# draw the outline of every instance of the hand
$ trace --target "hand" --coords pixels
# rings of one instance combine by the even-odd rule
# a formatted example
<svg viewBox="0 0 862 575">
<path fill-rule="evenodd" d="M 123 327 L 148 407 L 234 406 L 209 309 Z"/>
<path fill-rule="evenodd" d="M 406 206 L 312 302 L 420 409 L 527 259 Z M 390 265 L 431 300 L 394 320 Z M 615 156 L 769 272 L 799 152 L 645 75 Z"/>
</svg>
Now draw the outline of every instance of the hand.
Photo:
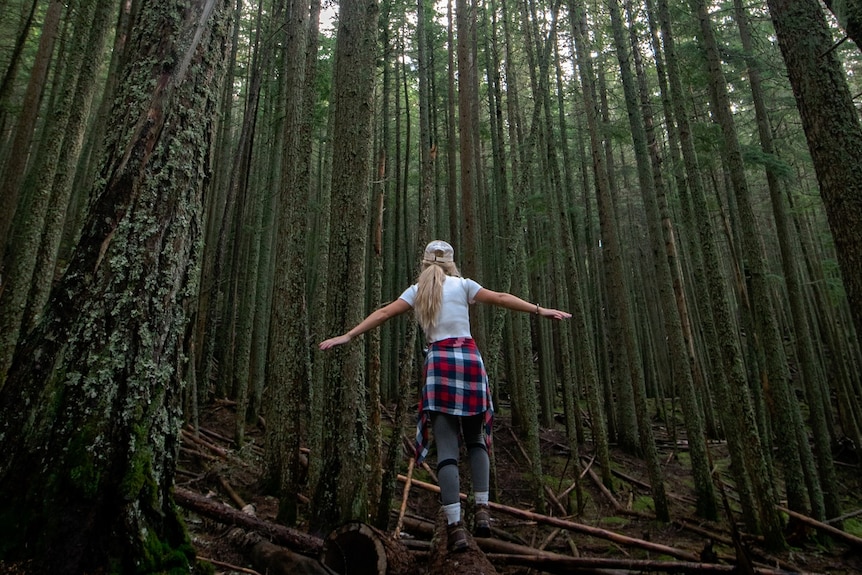
<svg viewBox="0 0 862 575">
<path fill-rule="evenodd" d="M 352 338 L 348 333 L 325 340 L 319 344 L 319 350 L 326 350 L 336 346 L 345 344 L 351 341 Z"/>
<path fill-rule="evenodd" d="M 553 319 L 559 320 L 571 318 L 572 317 L 571 313 L 559 310 L 548 308 L 543 308 L 539 307 L 539 315 Z"/>
</svg>

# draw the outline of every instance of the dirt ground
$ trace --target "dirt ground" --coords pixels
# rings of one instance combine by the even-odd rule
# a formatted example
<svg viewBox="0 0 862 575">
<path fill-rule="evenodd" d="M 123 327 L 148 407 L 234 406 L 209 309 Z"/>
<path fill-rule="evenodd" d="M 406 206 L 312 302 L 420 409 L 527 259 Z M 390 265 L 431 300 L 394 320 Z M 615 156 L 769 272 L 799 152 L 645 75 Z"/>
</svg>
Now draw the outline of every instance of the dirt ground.
<svg viewBox="0 0 862 575">
<path fill-rule="evenodd" d="M 743 536 L 741 551 L 735 551 L 727 521 L 707 522 L 695 517 L 693 489 L 684 444 L 675 450 L 664 428 L 656 423 L 656 433 L 670 505 L 671 523 L 661 523 L 651 518 L 652 506 L 645 466 L 642 460 L 614 448 L 611 454 L 616 479 L 614 496 L 625 511 L 617 512 L 587 472 L 582 481 L 582 509 L 578 515 L 568 510 L 577 507 L 574 489 L 566 492 L 573 482 L 572 463 L 562 427 L 542 431 L 544 485 L 556 498 L 542 514 L 536 509 L 525 454 L 504 410 L 495 420 L 492 501 L 505 507 L 493 509 L 493 540 L 499 545 L 512 547 L 493 550 L 484 542 L 471 539 L 471 551 L 449 559 L 430 534 L 439 511 L 437 495 L 424 486 L 435 482 L 428 469 L 417 468 L 413 476 L 418 484 L 410 489 L 400 538 L 423 567 L 422 573 L 479 573 L 489 559 L 499 574 L 558 573 L 612 573 L 709 572 L 688 563 L 688 567 L 674 567 L 679 558 L 631 544 L 625 539 L 592 535 L 549 524 L 543 517 L 549 516 L 640 541 L 664 545 L 696 557 L 702 568 L 704 562 L 715 562 L 727 569 L 738 564 L 737 553 L 741 553 L 763 572 L 821 573 L 838 575 L 862 573 L 862 549 L 819 536 L 815 529 L 797 527 L 788 536 L 792 547 L 780 554 L 766 553 L 755 538 Z M 248 443 L 238 450 L 229 438 L 233 436 L 234 414 L 230 403 L 222 403 L 208 410 L 201 419 L 197 442 L 186 429 L 176 485 L 238 508 L 245 504 L 253 504 L 257 518 L 273 521 L 277 512 L 277 499 L 262 492 L 264 476 L 262 429 L 248 428 Z M 212 561 L 219 574 L 259 573 L 243 547 L 236 542 L 236 529 L 187 510 L 186 519 L 198 556 Z M 584 568 L 555 564 L 529 567 L 514 559 L 511 548 L 521 553 L 525 548 L 540 549 L 553 555 L 618 561 L 619 565 Z M 862 508 L 862 480 L 858 467 L 839 461 L 838 471 L 842 487 L 845 513 Z M 716 465 L 722 469 L 724 449 L 719 441 L 709 446 Z M 389 531 L 394 529 L 404 485 L 400 481 Z M 862 515 L 848 521 L 850 530 L 859 535 Z M 589 465 L 589 445 L 582 447 L 583 468 Z M 462 492 L 470 479 L 462 475 Z M 485 556 L 476 543 L 490 551 Z M 733 492 L 728 495 L 733 509 Z M 295 528 L 305 530 L 302 522 Z M 298 500 L 307 501 L 302 493 Z"/>
</svg>

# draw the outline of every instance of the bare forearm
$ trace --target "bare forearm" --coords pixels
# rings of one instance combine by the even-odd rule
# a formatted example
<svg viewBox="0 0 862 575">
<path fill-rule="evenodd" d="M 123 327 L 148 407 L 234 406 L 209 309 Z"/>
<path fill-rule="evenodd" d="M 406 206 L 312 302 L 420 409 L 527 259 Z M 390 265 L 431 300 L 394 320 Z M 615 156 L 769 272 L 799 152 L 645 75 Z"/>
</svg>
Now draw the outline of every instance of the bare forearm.
<svg viewBox="0 0 862 575">
<path fill-rule="evenodd" d="M 570 313 L 550 308 L 545 308 L 536 303 L 529 302 L 519 297 L 509 293 L 503 292 L 496 292 L 482 288 L 477 294 L 475 300 L 481 302 L 499 306 L 516 311 L 527 312 L 554 319 L 566 319 L 571 317 Z"/>
<path fill-rule="evenodd" d="M 355 337 L 379 326 L 390 319 L 399 315 L 410 309 L 410 306 L 403 299 L 398 299 L 383 307 L 374 311 L 358 324 L 343 334 L 326 340 L 318 345 L 323 350 L 339 345 L 347 343 Z"/>
<path fill-rule="evenodd" d="M 371 313 L 362 321 L 344 334 L 351 338 L 351 339 L 375 328 L 386 322 L 391 317 L 385 312 L 385 308 L 381 308 Z"/>
<path fill-rule="evenodd" d="M 516 311 L 532 313 L 538 313 L 540 306 L 536 303 L 532 303 L 525 300 L 512 294 L 506 293 L 498 293 L 495 304 L 502 307 Z"/>
</svg>

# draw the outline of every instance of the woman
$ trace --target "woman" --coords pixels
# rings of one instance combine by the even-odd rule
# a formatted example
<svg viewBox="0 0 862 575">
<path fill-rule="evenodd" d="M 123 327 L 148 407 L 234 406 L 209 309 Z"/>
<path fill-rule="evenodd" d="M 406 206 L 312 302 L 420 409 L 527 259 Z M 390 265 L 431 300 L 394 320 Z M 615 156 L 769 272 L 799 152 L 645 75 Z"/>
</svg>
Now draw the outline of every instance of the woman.
<svg viewBox="0 0 862 575">
<path fill-rule="evenodd" d="M 428 420 L 434 433 L 437 451 L 437 470 L 441 493 L 442 508 L 447 519 L 448 549 L 453 552 L 464 551 L 469 544 L 461 518 L 459 464 L 460 452 L 459 436 L 463 437 L 471 467 L 475 502 L 474 533 L 484 538 L 490 535 L 489 492 L 489 455 L 491 422 L 493 410 L 487 377 L 482 358 L 471 335 L 468 306 L 477 301 L 555 319 L 571 318 L 571 314 L 530 303 L 510 294 L 488 290 L 472 280 L 461 277 L 454 262 L 454 250 L 446 241 L 434 240 L 426 246 L 417 283 L 406 289 L 397 300 L 373 312 L 345 334 L 326 340 L 319 344 L 321 350 L 348 343 L 352 339 L 413 308 L 429 344 L 425 362 L 425 376 L 417 428 L 417 459 L 421 462 L 428 453 Z"/>
</svg>

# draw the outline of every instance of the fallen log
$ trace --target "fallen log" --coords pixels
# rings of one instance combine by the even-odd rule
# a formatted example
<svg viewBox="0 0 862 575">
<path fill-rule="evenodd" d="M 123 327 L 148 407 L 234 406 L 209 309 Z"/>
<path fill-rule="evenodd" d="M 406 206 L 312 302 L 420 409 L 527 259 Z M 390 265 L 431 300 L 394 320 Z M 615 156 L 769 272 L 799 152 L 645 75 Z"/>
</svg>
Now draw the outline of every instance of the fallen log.
<svg viewBox="0 0 862 575">
<path fill-rule="evenodd" d="M 244 528 L 264 535 L 269 539 L 277 543 L 288 547 L 302 554 L 315 557 L 319 555 L 323 547 L 323 540 L 298 530 L 268 522 L 246 514 L 220 502 L 210 499 L 192 491 L 174 486 L 174 500 L 179 506 L 225 524 Z"/>
<path fill-rule="evenodd" d="M 844 514 L 838 517 L 832 518 L 823 522 L 826 524 L 831 524 L 844 521 L 846 519 L 852 518 L 862 514 L 862 509 L 857 509 L 857 510 L 850 512 Z"/>
<path fill-rule="evenodd" d="M 590 568 L 605 571 L 611 569 L 620 569 L 638 573 L 642 572 L 715 574 L 738 573 L 738 566 L 684 561 L 673 561 L 600 558 L 571 557 L 561 555 L 554 557 L 549 554 L 538 554 L 534 555 L 489 553 L 488 556 L 490 560 L 509 565 L 519 565 L 541 570 L 550 573 L 565 575 L 572 573 L 586 573 Z M 777 570 L 768 568 L 754 567 L 755 575 L 800 575 L 801 572 Z"/>
<path fill-rule="evenodd" d="M 198 436 L 192 431 L 185 429 L 181 429 L 181 436 L 184 441 L 189 441 L 197 445 L 205 448 L 214 453 L 222 459 L 226 459 L 229 456 L 226 450 Z"/>
<path fill-rule="evenodd" d="M 242 497 L 237 493 L 226 479 L 220 475 L 218 477 L 218 481 L 234 503 L 236 504 L 238 508 L 242 509 L 246 509 L 246 504 Z"/>
<path fill-rule="evenodd" d="M 651 486 L 647 483 L 634 477 L 612 468 L 611 474 L 631 484 L 641 488 L 647 491 L 651 491 Z M 671 498 L 688 503 L 695 503 L 690 497 L 683 496 L 670 492 L 666 495 Z M 587 456 L 581 456 L 581 460 L 587 460 Z"/>
<path fill-rule="evenodd" d="M 527 511 L 493 502 L 489 503 L 492 510 L 504 512 L 509 515 L 554 526 L 608 540 L 618 544 L 632 546 L 667 555 L 686 561 L 699 562 L 699 557 L 694 553 L 668 546 L 630 537 L 603 529 Z M 439 487 L 414 479 L 412 480 L 413 485 L 435 492 L 439 492 Z M 406 477 L 399 474 L 398 481 L 406 481 Z M 461 499 L 466 499 L 466 495 L 461 494 Z"/>
<path fill-rule="evenodd" d="M 200 561 L 210 563 L 215 566 L 220 567 L 225 567 L 231 571 L 235 571 L 252 575 L 262 575 L 257 571 L 228 563 L 209 558 L 203 556 L 197 555 L 197 560 Z"/>
<path fill-rule="evenodd" d="M 541 570 L 551 573 L 586 575 L 590 573 L 606 573 L 613 569 L 637 572 L 694 573 L 706 574 L 715 573 L 733 573 L 737 566 L 730 564 L 705 563 L 701 561 L 683 561 L 637 560 L 626 558 L 604 558 L 574 557 L 492 538 L 475 539 L 476 544 L 493 564 L 518 565 Z M 757 565 L 754 570 L 757 575 L 785 575 L 803 573 L 799 570 L 779 570 Z M 430 530 L 424 523 L 407 518 L 405 523 L 411 523 L 410 527 L 425 535 L 430 535 Z M 417 542 L 413 542 L 417 549 L 425 549 Z"/>
<path fill-rule="evenodd" d="M 276 545 L 265 540 L 261 539 L 250 549 L 250 556 L 252 563 L 262 574 L 269 575 L 337 575 L 338 572 L 334 571 L 315 559 L 294 552 L 287 548 Z"/>
<path fill-rule="evenodd" d="M 479 548 L 478 543 L 483 539 L 475 539 L 468 531 L 467 536 L 468 546 L 466 550 L 456 553 L 450 553 L 447 548 L 448 544 L 446 529 L 446 522 L 444 514 L 439 512 L 435 525 L 435 535 L 432 540 L 431 549 L 428 555 L 428 566 L 427 575 L 494 575 L 498 573 L 483 551 Z"/>
<path fill-rule="evenodd" d="M 427 519 L 407 516 L 403 518 L 403 526 L 404 530 L 416 536 L 426 537 L 430 540 L 434 534 L 434 526 L 432 521 Z M 511 542 L 517 545 L 528 545 L 522 538 L 503 529 L 500 529 L 492 526 L 492 535 L 496 540 L 507 541 Z"/>
<path fill-rule="evenodd" d="M 326 567 L 337 573 L 399 575 L 417 575 L 418 567 L 409 551 L 400 541 L 389 536 L 384 532 L 370 525 L 356 521 L 344 524 L 330 533 L 325 540 L 320 562 Z"/>
<path fill-rule="evenodd" d="M 862 539 L 849 533 L 840 530 L 832 526 L 781 506 L 776 506 L 779 510 L 800 521 L 816 529 L 848 544 L 858 550 L 862 550 Z"/>
</svg>

